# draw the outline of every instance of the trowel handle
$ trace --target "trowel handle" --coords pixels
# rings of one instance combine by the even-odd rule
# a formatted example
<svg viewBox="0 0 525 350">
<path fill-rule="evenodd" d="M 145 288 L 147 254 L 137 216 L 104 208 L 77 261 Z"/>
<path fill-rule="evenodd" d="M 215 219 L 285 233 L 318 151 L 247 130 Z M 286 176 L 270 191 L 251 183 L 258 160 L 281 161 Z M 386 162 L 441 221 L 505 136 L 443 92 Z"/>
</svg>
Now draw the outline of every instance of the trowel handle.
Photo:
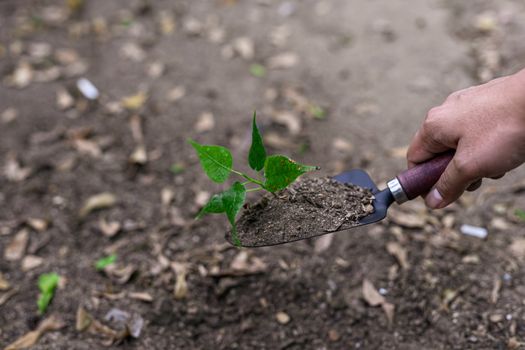
<svg viewBox="0 0 525 350">
<path fill-rule="evenodd" d="M 407 200 L 411 200 L 428 192 L 437 182 L 449 163 L 455 154 L 451 152 L 447 152 L 436 157 L 426 162 L 417 165 L 400 173 L 395 179 L 391 181 L 388 185 L 397 202 L 401 203 Z"/>
</svg>

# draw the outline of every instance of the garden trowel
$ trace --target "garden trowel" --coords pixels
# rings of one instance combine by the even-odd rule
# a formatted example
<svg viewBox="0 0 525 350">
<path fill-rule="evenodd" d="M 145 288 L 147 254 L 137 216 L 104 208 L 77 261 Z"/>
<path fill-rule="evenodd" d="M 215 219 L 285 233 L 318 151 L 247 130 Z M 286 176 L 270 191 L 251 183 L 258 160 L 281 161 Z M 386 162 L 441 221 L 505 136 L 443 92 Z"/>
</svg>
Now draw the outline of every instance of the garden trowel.
<svg viewBox="0 0 525 350">
<path fill-rule="evenodd" d="M 427 193 L 438 180 L 453 157 L 453 153 L 444 153 L 426 162 L 404 171 L 391 180 L 387 182 L 387 187 L 380 191 L 367 172 L 360 169 L 356 169 L 339 174 L 333 178 L 340 182 L 353 184 L 370 190 L 374 196 L 373 205 L 374 209 L 373 213 L 361 218 L 357 224 L 351 228 L 378 222 L 385 218 L 389 207 L 395 202 L 401 204 L 405 202 L 416 198 Z M 293 240 L 287 240 L 283 238 L 280 242 L 273 239 L 271 243 L 265 242 L 263 238 L 255 243 L 241 241 L 241 245 L 245 247 L 258 247 L 292 242 Z M 338 230 L 330 232 L 313 232 L 306 234 L 295 240 L 310 238 L 334 232 Z"/>
</svg>

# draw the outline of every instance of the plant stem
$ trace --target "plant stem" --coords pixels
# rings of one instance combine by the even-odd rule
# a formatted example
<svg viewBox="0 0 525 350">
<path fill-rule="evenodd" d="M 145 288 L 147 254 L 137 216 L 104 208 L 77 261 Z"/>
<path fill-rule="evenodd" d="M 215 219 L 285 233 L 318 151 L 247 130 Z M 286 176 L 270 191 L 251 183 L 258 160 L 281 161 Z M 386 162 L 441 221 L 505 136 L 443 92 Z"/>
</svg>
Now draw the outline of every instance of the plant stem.
<svg viewBox="0 0 525 350">
<path fill-rule="evenodd" d="M 261 187 L 257 187 L 255 188 L 247 189 L 246 192 L 252 192 L 264 189 Z"/>
<path fill-rule="evenodd" d="M 235 170 L 233 169 L 231 169 L 232 172 L 244 178 L 250 182 L 257 184 L 264 188 L 264 183 L 256 179 L 252 178 L 246 174 L 243 173 Z"/>
</svg>

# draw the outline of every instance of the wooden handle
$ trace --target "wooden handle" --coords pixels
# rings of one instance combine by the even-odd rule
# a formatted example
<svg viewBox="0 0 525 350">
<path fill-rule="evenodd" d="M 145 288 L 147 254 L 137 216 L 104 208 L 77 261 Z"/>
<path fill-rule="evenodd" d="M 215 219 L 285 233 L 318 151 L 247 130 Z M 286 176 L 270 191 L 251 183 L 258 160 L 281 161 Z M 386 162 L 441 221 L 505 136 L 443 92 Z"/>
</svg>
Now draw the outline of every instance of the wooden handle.
<svg viewBox="0 0 525 350">
<path fill-rule="evenodd" d="M 435 184 L 439 179 L 442 174 L 453 157 L 454 153 L 449 152 L 440 155 L 424 163 L 422 163 L 410 169 L 404 171 L 397 176 L 397 178 L 403 189 L 408 199 L 411 200 L 428 192 Z"/>
</svg>

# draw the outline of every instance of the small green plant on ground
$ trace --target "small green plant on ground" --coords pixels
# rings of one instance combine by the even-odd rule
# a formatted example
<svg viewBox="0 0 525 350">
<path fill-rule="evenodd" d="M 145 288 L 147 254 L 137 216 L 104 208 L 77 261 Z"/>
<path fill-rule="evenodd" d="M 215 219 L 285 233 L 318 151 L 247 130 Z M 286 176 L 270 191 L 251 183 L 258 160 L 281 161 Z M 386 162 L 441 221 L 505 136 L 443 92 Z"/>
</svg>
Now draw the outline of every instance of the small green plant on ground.
<svg viewBox="0 0 525 350">
<path fill-rule="evenodd" d="M 202 145 L 192 140 L 188 140 L 197 152 L 203 170 L 211 180 L 217 183 L 224 183 L 232 173 L 243 178 L 244 182 L 237 181 L 227 190 L 212 196 L 210 200 L 201 210 L 196 217 L 199 218 L 206 214 L 225 213 L 232 227 L 232 240 L 236 246 L 240 246 L 235 223 L 236 217 L 245 201 L 247 192 L 263 190 L 273 193 L 284 189 L 292 183 L 300 176 L 307 172 L 320 169 L 318 167 L 302 165 L 282 155 L 267 155 L 262 138 L 256 123 L 256 114 L 254 111 L 252 126 L 252 141 L 248 157 L 248 162 L 251 169 L 263 175 L 254 177 L 242 172 L 233 169 L 233 160 L 230 150 L 224 147 L 215 145 Z M 247 185 L 255 185 L 255 187 L 248 188 Z"/>
<path fill-rule="evenodd" d="M 516 209 L 515 212 L 515 216 L 519 219 L 523 221 L 525 221 L 525 210 L 520 209 Z"/>
<path fill-rule="evenodd" d="M 40 315 L 44 314 L 46 310 L 54 295 L 55 290 L 59 282 L 60 278 L 58 274 L 54 273 L 49 273 L 45 274 L 39 275 L 38 286 L 40 293 L 39 297 L 37 301 L 38 310 Z"/>
<path fill-rule="evenodd" d="M 115 263 L 117 259 L 117 255 L 115 254 L 111 254 L 111 255 L 101 258 L 96 261 L 95 266 L 96 270 L 100 271 L 107 267 L 107 266 L 111 265 Z"/>
</svg>

